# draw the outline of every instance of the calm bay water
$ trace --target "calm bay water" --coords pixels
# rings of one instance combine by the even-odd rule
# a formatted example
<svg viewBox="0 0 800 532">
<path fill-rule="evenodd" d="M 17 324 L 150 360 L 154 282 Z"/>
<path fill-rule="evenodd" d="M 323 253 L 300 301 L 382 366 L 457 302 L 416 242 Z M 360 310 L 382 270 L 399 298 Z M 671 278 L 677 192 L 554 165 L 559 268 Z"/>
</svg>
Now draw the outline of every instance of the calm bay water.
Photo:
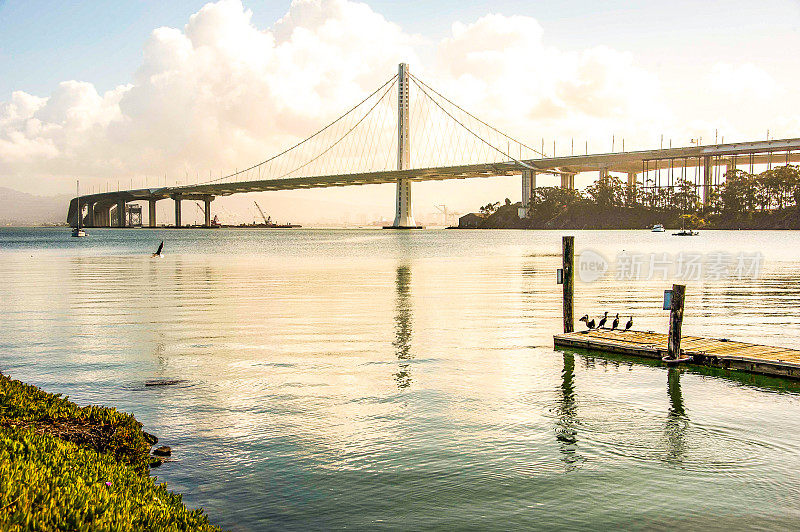
<svg viewBox="0 0 800 532">
<path fill-rule="evenodd" d="M 636 360 L 552 349 L 552 335 L 561 330 L 560 287 L 555 284 L 562 233 L 545 231 L 215 230 L 91 230 L 89 239 L 71 239 L 66 229 L 4 229 L 0 231 L 1 371 L 83 404 L 100 403 L 131 412 L 173 450 L 174 460 L 153 472 L 182 494 L 189 507 L 204 506 L 214 523 L 231 530 L 289 529 L 552 528 L 794 528 L 800 515 L 800 386 L 789 381 L 707 370 L 673 370 Z M 575 231 L 577 251 L 590 249 L 618 264 L 620 254 L 662 254 L 763 253 L 759 275 L 687 281 L 685 332 L 800 348 L 800 232 L 706 232 L 690 240 L 642 231 Z M 633 314 L 637 329 L 666 331 L 668 314 L 660 309 L 662 292 L 673 280 L 616 280 L 613 271 L 600 281 L 576 283 L 576 312 Z M 159 260 L 148 256 L 163 238 L 167 255 Z M 171 386 L 145 386 L 156 380 L 180 380 Z"/>
</svg>

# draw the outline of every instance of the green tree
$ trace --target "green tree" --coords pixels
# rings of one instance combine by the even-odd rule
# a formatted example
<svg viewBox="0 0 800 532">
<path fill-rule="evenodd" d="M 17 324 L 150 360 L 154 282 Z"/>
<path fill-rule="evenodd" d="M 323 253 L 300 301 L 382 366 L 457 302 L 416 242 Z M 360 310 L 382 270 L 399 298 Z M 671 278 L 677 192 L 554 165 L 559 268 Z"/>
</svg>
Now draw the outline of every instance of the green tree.
<svg viewBox="0 0 800 532">
<path fill-rule="evenodd" d="M 700 198 L 695 185 L 692 181 L 685 180 L 678 181 L 677 190 L 672 194 L 671 198 L 672 208 L 685 213 L 692 213 L 699 210 Z"/>
<path fill-rule="evenodd" d="M 603 209 L 608 209 L 614 207 L 622 207 L 625 203 L 626 193 L 625 186 L 620 178 L 613 176 L 609 176 L 604 179 L 600 179 L 596 181 L 586 189 L 586 193 L 589 199 Z"/>
<path fill-rule="evenodd" d="M 479 212 L 484 217 L 488 217 L 496 211 L 500 204 L 500 202 L 493 203 L 488 203 L 487 205 L 480 207 Z"/>
<path fill-rule="evenodd" d="M 731 169 L 725 175 L 725 180 L 720 195 L 723 213 L 729 217 L 736 218 L 752 213 L 758 201 L 756 186 L 754 176 L 740 169 Z"/>
<path fill-rule="evenodd" d="M 586 200 L 578 190 L 558 187 L 536 187 L 529 209 L 530 216 L 543 220 L 550 220 L 561 213 L 585 203 Z"/>
</svg>

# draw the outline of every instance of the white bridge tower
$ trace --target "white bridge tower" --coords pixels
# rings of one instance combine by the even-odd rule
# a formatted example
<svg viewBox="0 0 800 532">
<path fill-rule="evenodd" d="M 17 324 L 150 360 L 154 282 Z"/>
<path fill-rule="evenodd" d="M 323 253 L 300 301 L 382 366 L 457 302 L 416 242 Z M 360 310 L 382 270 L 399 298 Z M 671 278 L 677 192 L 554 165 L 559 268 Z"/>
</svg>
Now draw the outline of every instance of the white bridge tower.
<svg viewBox="0 0 800 532">
<path fill-rule="evenodd" d="M 408 64 L 402 62 L 399 66 L 398 84 L 398 170 L 409 170 L 411 165 L 410 155 L 410 122 L 409 118 L 410 98 L 410 85 Z M 406 178 L 398 178 L 397 186 L 396 215 L 392 226 L 386 228 L 407 229 L 413 229 L 422 228 L 414 221 L 411 191 L 411 180 Z"/>
</svg>

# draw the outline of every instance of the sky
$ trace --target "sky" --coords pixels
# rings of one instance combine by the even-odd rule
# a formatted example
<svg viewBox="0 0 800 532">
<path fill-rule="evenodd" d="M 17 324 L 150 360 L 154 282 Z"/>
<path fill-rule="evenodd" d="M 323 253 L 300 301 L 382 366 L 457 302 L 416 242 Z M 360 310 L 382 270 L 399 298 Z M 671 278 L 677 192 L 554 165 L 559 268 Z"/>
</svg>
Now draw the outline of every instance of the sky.
<svg viewBox="0 0 800 532">
<path fill-rule="evenodd" d="M 0 186 L 44 195 L 69 193 L 79 178 L 87 190 L 167 176 L 168 181 L 190 174 L 228 171 L 262 160 L 338 116 L 394 73 L 399 62 L 409 62 L 413 72 L 480 117 L 530 144 L 589 144 L 591 151 L 609 151 L 612 137 L 626 139 L 626 148 L 656 147 L 662 134 L 676 145 L 688 145 L 690 138 L 741 140 L 800 137 L 800 114 L 792 104 L 799 99 L 800 75 L 794 58 L 800 46 L 800 4 L 797 0 L 644 2 L 567 0 L 515 1 L 375 1 L 321 0 L 269 1 L 223 0 L 210 4 L 188 0 L 111 2 L 98 1 L 0 0 Z M 312 221 L 322 203 L 356 220 L 391 215 L 394 189 L 387 185 L 258 195 L 274 211 Z M 519 178 L 415 184 L 416 212 L 431 214 L 440 203 L 463 212 L 506 197 L 520 199 Z M 590 183 L 593 175 L 578 178 L 578 185 Z M 308 205 L 299 211 L 286 205 Z"/>
</svg>

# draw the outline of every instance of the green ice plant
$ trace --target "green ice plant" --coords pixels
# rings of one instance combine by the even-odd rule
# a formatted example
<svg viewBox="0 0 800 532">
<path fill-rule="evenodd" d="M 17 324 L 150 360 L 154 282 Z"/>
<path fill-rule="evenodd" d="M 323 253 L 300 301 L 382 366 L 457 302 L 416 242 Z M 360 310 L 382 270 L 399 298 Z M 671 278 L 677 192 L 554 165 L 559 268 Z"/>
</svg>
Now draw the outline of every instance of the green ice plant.
<svg viewBox="0 0 800 532">
<path fill-rule="evenodd" d="M 168 492 L 165 484 L 157 484 L 149 474 L 149 451 L 152 440 L 133 416 L 105 407 L 80 407 L 67 399 L 0 375 L 0 530 L 214 530 L 202 510 L 189 510 L 183 505 L 180 495 Z"/>
</svg>

